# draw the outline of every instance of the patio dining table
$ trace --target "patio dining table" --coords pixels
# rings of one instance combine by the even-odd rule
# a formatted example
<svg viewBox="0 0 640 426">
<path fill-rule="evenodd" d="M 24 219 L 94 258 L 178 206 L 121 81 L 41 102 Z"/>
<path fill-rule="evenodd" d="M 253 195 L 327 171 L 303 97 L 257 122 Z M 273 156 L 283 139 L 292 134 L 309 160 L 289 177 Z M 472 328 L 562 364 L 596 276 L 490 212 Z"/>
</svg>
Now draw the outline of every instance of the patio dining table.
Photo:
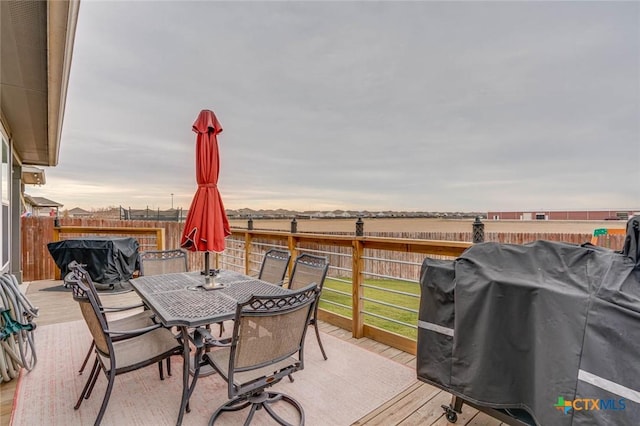
<svg viewBox="0 0 640 426">
<path fill-rule="evenodd" d="M 183 345 L 183 387 L 181 403 L 176 425 L 181 425 L 186 407 L 197 380 L 195 375 L 189 384 L 190 372 L 190 343 L 189 329 L 232 319 L 235 315 L 237 303 L 254 295 L 279 295 L 289 293 L 288 289 L 243 274 L 228 270 L 221 270 L 215 278 L 216 284 L 220 284 L 220 288 L 209 290 L 204 289 L 205 277 L 198 272 L 176 273 L 138 277 L 130 281 L 134 290 L 154 313 L 164 326 L 175 326 L 180 329 Z"/>
</svg>

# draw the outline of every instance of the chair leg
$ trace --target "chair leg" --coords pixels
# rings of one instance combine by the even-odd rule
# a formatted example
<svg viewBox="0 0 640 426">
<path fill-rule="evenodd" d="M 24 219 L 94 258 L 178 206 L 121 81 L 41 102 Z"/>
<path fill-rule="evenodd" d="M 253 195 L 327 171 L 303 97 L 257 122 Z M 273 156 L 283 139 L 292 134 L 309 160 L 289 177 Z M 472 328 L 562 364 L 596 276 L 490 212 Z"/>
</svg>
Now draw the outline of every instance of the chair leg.
<svg viewBox="0 0 640 426">
<path fill-rule="evenodd" d="M 319 346 L 322 354 L 325 360 L 329 359 L 328 358 L 326 354 L 323 346 L 321 340 L 317 324 L 317 322 L 314 318 L 313 325 Z"/>
<path fill-rule="evenodd" d="M 158 362 L 158 367 L 160 380 L 164 380 L 164 373 L 162 360 Z M 166 360 L 167 371 L 167 375 L 170 376 L 171 376 L 171 367 L 170 360 L 168 357 Z"/>
<path fill-rule="evenodd" d="M 85 396 L 85 399 L 88 399 L 90 396 L 96 383 L 100 373 L 100 366 L 96 371 L 93 377 L 90 385 L 88 391 Z"/>
<path fill-rule="evenodd" d="M 94 343 L 93 339 L 90 347 L 78 373 L 79 373 L 81 376 L 91 355 L 95 346 L 95 341 Z"/>
<path fill-rule="evenodd" d="M 291 424 L 274 412 L 270 405 L 271 403 L 276 402 L 281 400 L 286 402 L 293 406 L 298 413 L 300 417 L 300 421 L 299 425 L 304 425 L 305 421 L 304 411 L 300 403 L 287 395 L 273 392 L 268 392 L 268 399 L 263 402 L 262 405 L 269 415 L 273 418 L 281 425 L 291 425 Z"/>
<path fill-rule="evenodd" d="M 242 410 L 248 407 L 253 405 L 251 401 L 247 401 L 246 397 L 237 397 L 234 399 L 229 401 L 225 404 L 221 406 L 214 412 L 210 418 L 208 425 L 210 426 L 214 425 L 217 418 L 221 416 L 224 412 L 233 412 Z"/>
<path fill-rule="evenodd" d="M 75 406 L 74 405 L 74 409 L 78 410 L 83 400 L 84 399 L 91 384 L 95 375 L 97 375 L 97 371 L 99 367 L 97 358 L 94 363 L 90 374 Z"/>
<path fill-rule="evenodd" d="M 265 391 L 249 396 L 241 396 L 229 401 L 217 409 L 210 418 L 208 425 L 212 426 L 221 415 L 226 412 L 234 412 L 243 410 L 251 405 L 251 407 L 243 425 L 248 426 L 251 422 L 254 416 L 255 412 L 264 408 L 268 415 L 272 417 L 278 424 L 285 426 L 294 426 L 295 424 L 290 423 L 275 412 L 270 405 L 282 401 L 290 405 L 299 414 L 299 423 L 296 423 L 301 426 L 305 424 L 305 417 L 303 408 L 299 402 L 287 395 L 276 392 Z"/>
<path fill-rule="evenodd" d="M 258 404 L 252 404 L 249 414 L 245 421 L 244 426 L 249 426 L 253 418 L 255 413 L 257 410 L 259 406 Z"/>
<path fill-rule="evenodd" d="M 115 369 L 112 368 L 109 372 L 108 379 L 108 383 L 104 398 L 97 418 L 96 417 L 95 425 L 99 425 L 106 410 L 108 403 L 113 387 L 115 379 Z"/>
</svg>

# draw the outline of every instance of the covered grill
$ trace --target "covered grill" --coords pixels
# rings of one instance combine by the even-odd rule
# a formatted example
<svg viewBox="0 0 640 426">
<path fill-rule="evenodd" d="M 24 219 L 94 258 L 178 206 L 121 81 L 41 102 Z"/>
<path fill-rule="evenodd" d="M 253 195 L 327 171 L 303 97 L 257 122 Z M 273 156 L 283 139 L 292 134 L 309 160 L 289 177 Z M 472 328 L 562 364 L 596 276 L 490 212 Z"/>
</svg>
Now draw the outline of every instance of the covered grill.
<svg viewBox="0 0 640 426">
<path fill-rule="evenodd" d="M 426 258 L 422 264 L 417 360 L 418 378 L 444 389 L 473 406 L 525 423 L 548 425 L 588 425 L 601 424 L 636 425 L 640 416 L 640 216 L 628 221 L 624 249 L 619 252 L 587 244 L 581 246 L 558 242 L 538 241 L 524 245 L 485 243 L 473 245 L 453 262 Z M 446 408 L 449 415 L 461 406 Z"/>
<path fill-rule="evenodd" d="M 64 277 L 68 272 L 68 264 L 74 260 L 81 264 L 85 264 L 87 271 L 95 283 L 113 285 L 132 278 L 134 271 L 138 269 L 139 244 L 136 239 L 129 237 L 107 237 L 93 236 L 65 240 L 48 243 L 48 250 Z"/>
</svg>

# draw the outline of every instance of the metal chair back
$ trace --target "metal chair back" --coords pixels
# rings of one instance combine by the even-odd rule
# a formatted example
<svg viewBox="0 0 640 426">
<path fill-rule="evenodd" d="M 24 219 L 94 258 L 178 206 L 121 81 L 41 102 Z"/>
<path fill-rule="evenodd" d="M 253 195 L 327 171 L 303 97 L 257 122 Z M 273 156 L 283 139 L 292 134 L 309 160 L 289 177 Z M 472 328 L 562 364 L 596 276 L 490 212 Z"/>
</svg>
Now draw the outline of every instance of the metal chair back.
<svg viewBox="0 0 640 426">
<path fill-rule="evenodd" d="M 258 277 L 261 280 L 269 282 L 273 284 L 282 285 L 286 274 L 291 256 L 288 251 L 277 249 L 270 249 L 265 254 Z"/>
<path fill-rule="evenodd" d="M 187 258 L 187 252 L 181 249 L 172 249 L 170 250 L 147 251 L 140 253 L 140 275 L 156 275 L 169 273 L 188 272 Z"/>
<path fill-rule="evenodd" d="M 329 266 L 328 258 L 304 253 L 298 256 L 295 260 L 293 270 L 290 276 L 289 283 L 289 289 L 295 290 L 315 282 L 318 286 L 321 293 L 328 270 Z M 313 314 L 308 324 L 314 325 L 316 337 L 324 359 L 328 359 L 322 343 L 317 324 L 317 318 L 320 299 L 320 293 L 313 309 Z"/>
<path fill-rule="evenodd" d="M 280 392 L 267 389 L 293 373 L 304 368 L 304 344 L 307 327 L 320 290 L 317 285 L 313 284 L 289 294 L 274 296 L 252 296 L 249 300 L 238 303 L 234 321 L 234 328 L 229 347 L 218 349 L 205 354 L 204 358 L 228 383 L 228 395 L 230 400 L 215 411 L 208 424 L 213 424 L 222 413 L 252 407 L 244 424 L 249 424 L 255 412 L 262 408 L 281 424 L 287 424 L 273 410 L 270 405 L 281 400 L 290 404 L 299 414 L 300 424 L 304 424 L 304 415 L 302 407 L 296 400 Z"/>
<path fill-rule="evenodd" d="M 322 289 L 327 273 L 329 265 L 327 257 L 318 256 L 309 254 L 301 254 L 295 259 L 293 270 L 290 276 L 289 283 L 289 289 L 294 290 L 299 289 L 313 283 L 315 283 Z"/>
<path fill-rule="evenodd" d="M 113 346 L 111 338 L 105 333 L 108 329 L 107 320 L 96 290 L 90 277 L 86 270 L 79 265 L 72 262 L 70 266 L 72 273 L 69 278 L 73 293 L 74 300 L 78 302 L 82 314 L 94 341 L 96 347 L 100 354 L 108 358 L 113 351 Z"/>
</svg>

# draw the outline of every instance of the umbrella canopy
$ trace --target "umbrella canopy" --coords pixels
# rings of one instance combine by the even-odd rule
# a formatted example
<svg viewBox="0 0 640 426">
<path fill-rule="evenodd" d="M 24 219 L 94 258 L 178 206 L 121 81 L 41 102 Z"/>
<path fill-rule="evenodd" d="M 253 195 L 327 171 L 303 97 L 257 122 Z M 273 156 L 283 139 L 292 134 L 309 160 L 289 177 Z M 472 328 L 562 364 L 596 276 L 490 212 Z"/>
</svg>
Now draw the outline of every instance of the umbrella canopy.
<svg viewBox="0 0 640 426">
<path fill-rule="evenodd" d="M 190 207 L 181 239 L 181 247 L 191 251 L 216 252 L 222 252 L 225 247 L 225 237 L 231 234 L 230 228 L 221 197 L 217 187 L 220 164 L 217 134 L 222 133 L 222 128 L 213 111 L 207 110 L 202 110 L 193 125 L 193 131 L 197 134 L 196 147 L 196 178 L 198 187 Z"/>
</svg>

